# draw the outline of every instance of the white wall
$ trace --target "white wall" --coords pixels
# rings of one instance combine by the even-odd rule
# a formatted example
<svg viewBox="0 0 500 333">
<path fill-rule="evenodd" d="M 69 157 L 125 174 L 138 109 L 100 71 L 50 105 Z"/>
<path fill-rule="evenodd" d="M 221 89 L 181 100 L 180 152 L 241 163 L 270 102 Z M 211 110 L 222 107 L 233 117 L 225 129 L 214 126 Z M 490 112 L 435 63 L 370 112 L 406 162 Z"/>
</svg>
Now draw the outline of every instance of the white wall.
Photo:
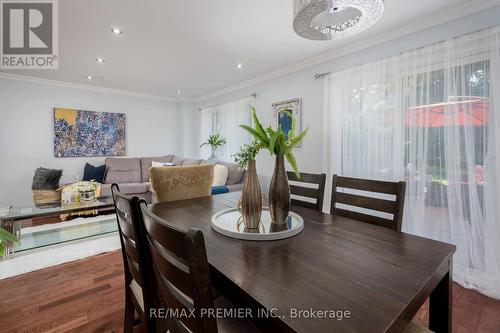
<svg viewBox="0 0 500 333">
<path fill-rule="evenodd" d="M 179 109 L 182 115 L 182 126 L 179 127 L 183 130 L 182 143 L 184 156 L 189 157 L 199 157 L 199 145 L 197 140 L 199 131 L 199 127 L 198 112 L 195 108 L 195 103 L 183 102 L 179 104 Z"/>
<path fill-rule="evenodd" d="M 82 175 L 85 161 L 95 165 L 102 165 L 105 158 L 55 158 L 53 151 L 53 107 L 63 107 L 106 112 L 126 113 L 127 156 L 156 156 L 173 153 L 183 155 L 183 148 L 182 117 L 177 103 L 87 90 L 83 89 L 56 86 L 18 80 L 0 78 L 0 207 L 16 204 L 30 203 L 31 199 L 31 184 L 34 171 L 38 166 L 63 169 L 63 177 L 61 183 L 67 183 L 75 180 L 77 175 Z"/>
<path fill-rule="evenodd" d="M 396 54 L 403 51 L 427 45 L 492 26 L 500 24 L 500 6 L 485 11 L 395 40 L 340 58 L 249 87 L 198 103 L 192 111 L 195 117 L 198 108 L 223 103 L 256 93 L 257 95 L 255 102 L 258 115 L 264 125 L 274 122 L 271 106 L 274 102 L 298 97 L 302 97 L 302 123 L 304 128 L 309 126 L 309 132 L 301 148 L 296 149 L 296 157 L 301 171 L 318 173 L 322 171 L 323 129 L 323 85 L 322 80 L 314 79 L 314 74 L 337 71 Z M 267 152 L 261 152 L 257 159 L 258 172 L 261 179 L 263 189 L 267 189 L 268 184 L 273 171 L 274 161 Z M 189 126 L 187 130 L 197 128 L 193 120 L 193 125 Z M 198 138 L 193 142 L 199 142 Z"/>
<path fill-rule="evenodd" d="M 127 156 L 158 155 L 172 153 L 195 157 L 199 155 L 199 108 L 230 101 L 256 93 L 256 108 L 263 123 L 268 124 L 274 121 L 271 109 L 272 102 L 298 97 L 302 98 L 303 107 L 302 120 L 303 126 L 311 128 L 302 147 L 296 150 L 296 156 L 301 170 L 305 172 L 322 172 L 323 131 L 323 100 L 322 81 L 314 79 L 315 73 L 336 71 L 392 55 L 402 51 L 426 45 L 495 25 L 500 24 L 500 6 L 492 9 L 392 41 L 337 59 L 199 103 L 176 103 L 122 95 L 8 79 L 0 79 L 0 207 L 12 204 L 28 203 L 31 199 L 31 182 L 34 170 L 40 166 L 64 169 L 63 182 L 73 181 L 77 174 L 81 175 L 85 161 L 98 166 L 104 158 L 53 158 L 52 107 L 63 107 L 112 112 L 121 112 L 127 114 Z M 274 161 L 265 151 L 258 156 L 258 171 L 266 189 L 273 170 Z"/>
</svg>

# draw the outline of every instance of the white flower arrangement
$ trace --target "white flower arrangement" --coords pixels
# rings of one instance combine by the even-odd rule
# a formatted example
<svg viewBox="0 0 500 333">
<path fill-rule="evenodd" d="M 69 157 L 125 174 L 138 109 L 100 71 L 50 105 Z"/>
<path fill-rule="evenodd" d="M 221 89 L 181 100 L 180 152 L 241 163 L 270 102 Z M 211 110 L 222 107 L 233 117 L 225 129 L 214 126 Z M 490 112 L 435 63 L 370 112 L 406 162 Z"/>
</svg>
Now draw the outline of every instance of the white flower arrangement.
<svg viewBox="0 0 500 333">
<path fill-rule="evenodd" d="M 98 185 L 96 182 L 92 181 L 83 181 L 81 182 L 75 183 L 73 186 L 75 191 L 80 192 L 78 193 L 95 192 L 97 189 Z"/>
</svg>

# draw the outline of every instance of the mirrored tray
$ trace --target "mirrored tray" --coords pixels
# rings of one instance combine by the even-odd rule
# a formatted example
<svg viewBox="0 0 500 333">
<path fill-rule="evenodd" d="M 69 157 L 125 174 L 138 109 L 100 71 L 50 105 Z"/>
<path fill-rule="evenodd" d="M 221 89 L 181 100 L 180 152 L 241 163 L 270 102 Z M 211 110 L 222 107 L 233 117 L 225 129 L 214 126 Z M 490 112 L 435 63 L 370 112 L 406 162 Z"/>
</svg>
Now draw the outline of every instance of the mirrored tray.
<svg viewBox="0 0 500 333">
<path fill-rule="evenodd" d="M 222 234 L 234 238 L 248 240 L 265 241 L 282 239 L 291 237 L 296 235 L 302 231 L 304 227 L 304 223 L 302 217 L 294 212 L 289 212 L 288 221 L 285 226 L 284 230 L 273 230 L 277 226 L 271 223 L 271 219 L 269 207 L 262 207 L 261 221 L 258 229 L 246 229 L 242 221 L 241 214 L 235 207 L 218 212 L 212 216 L 211 223 L 212 228 Z"/>
</svg>

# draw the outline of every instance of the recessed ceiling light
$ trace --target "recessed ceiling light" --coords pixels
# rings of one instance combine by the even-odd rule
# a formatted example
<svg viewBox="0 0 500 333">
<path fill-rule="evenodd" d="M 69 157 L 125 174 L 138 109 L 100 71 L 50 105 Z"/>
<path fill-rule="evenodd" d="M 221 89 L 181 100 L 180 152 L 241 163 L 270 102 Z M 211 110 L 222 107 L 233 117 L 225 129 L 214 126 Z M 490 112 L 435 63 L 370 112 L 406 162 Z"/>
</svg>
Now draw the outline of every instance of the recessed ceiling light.
<svg viewBox="0 0 500 333">
<path fill-rule="evenodd" d="M 183 94 L 182 93 L 182 91 L 178 90 L 177 93 L 179 95 Z"/>
<path fill-rule="evenodd" d="M 93 80 L 94 78 L 95 77 L 89 75 L 85 77 L 89 80 Z"/>
<path fill-rule="evenodd" d="M 103 63 L 106 61 L 102 58 L 96 58 L 96 61 L 99 63 Z"/>
<path fill-rule="evenodd" d="M 236 66 L 237 69 L 242 69 L 243 67 L 244 66 L 240 63 L 237 63 Z"/>
<path fill-rule="evenodd" d="M 111 31 L 115 34 L 116 34 L 118 35 L 123 33 L 123 31 L 121 29 L 117 28 L 113 28 Z"/>
</svg>

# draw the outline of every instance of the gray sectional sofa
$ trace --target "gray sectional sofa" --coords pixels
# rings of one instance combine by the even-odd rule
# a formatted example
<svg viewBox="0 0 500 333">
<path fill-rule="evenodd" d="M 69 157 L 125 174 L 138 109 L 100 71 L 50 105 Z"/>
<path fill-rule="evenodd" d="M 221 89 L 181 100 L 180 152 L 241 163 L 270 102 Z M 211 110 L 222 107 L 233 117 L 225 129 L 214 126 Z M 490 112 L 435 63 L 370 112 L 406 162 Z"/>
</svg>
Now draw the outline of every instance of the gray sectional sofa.
<svg viewBox="0 0 500 333">
<path fill-rule="evenodd" d="M 122 158 L 112 157 L 106 158 L 105 162 L 106 166 L 106 174 L 104 182 L 101 188 L 101 197 L 106 198 L 111 196 L 111 185 L 116 182 L 120 187 L 120 191 L 126 194 L 133 195 L 143 198 L 150 203 L 152 199 L 151 184 L 149 180 L 149 169 L 152 165 L 152 161 L 164 163 L 172 163 L 177 166 L 184 165 L 190 165 L 209 164 L 210 162 L 200 159 L 185 158 L 177 155 L 167 155 L 156 157 L 143 157 L 139 158 L 133 157 Z M 228 171 L 228 176 L 226 185 L 230 191 L 239 191 L 243 189 L 244 171 L 239 170 L 236 164 L 224 162 L 219 162 L 227 167 Z"/>
</svg>

